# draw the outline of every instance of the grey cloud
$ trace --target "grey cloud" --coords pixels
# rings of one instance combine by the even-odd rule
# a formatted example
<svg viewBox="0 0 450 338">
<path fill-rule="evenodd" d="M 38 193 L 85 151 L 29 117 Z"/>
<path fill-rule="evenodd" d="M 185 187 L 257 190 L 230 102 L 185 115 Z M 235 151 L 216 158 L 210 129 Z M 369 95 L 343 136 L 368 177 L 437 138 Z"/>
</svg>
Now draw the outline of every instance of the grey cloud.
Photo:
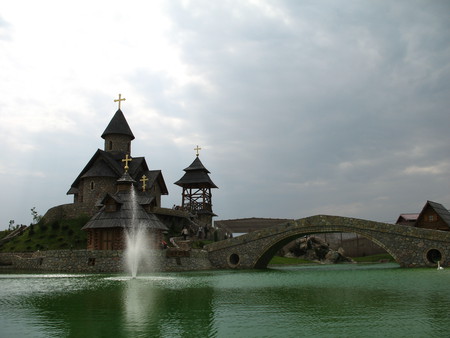
<svg viewBox="0 0 450 338">
<path fill-rule="evenodd" d="M 193 7 L 185 9 L 172 5 L 171 11 L 184 61 L 191 65 L 193 70 L 206 76 L 216 89 L 212 95 L 198 95 L 194 100 L 202 100 L 197 117 L 218 153 L 214 158 L 229 175 L 223 175 L 225 190 L 236 184 L 248 187 L 247 194 L 251 196 L 245 206 L 270 204 L 276 187 L 297 180 L 301 187 L 283 201 L 306 198 L 315 201 L 317 209 L 328 200 L 359 200 L 363 189 L 367 195 L 382 195 L 383 187 L 389 198 L 387 204 L 402 196 L 392 188 L 398 175 L 408 166 L 440 160 L 448 150 L 440 144 L 448 144 L 448 135 L 432 133 L 448 125 L 446 110 L 449 81 L 448 67 L 449 51 L 442 42 L 449 39 L 448 26 L 438 7 L 446 5 L 428 6 L 423 3 L 353 2 L 349 4 L 289 2 L 283 2 L 282 9 L 290 24 L 238 7 L 244 20 L 240 20 L 235 8 L 228 3 L 198 11 Z M 325 186 L 305 189 L 301 182 L 333 182 L 328 191 Z M 430 148 L 426 155 L 413 156 L 412 152 L 418 143 Z M 412 199 L 426 199 L 420 191 L 425 182 L 418 178 L 417 193 Z M 342 163 L 352 166 L 342 170 Z M 190 101 L 181 91 L 179 96 Z M 314 195 L 305 196 L 305 190 Z"/>
<path fill-rule="evenodd" d="M 181 2 L 166 2 L 166 13 L 172 24 L 167 37 L 179 50 L 181 60 L 193 75 L 204 78 L 210 87 L 194 82 L 178 87 L 168 75 L 143 69 L 132 70 L 127 79 L 147 107 L 163 116 L 180 119 L 184 124 L 182 129 L 161 125 L 160 121 L 149 121 L 145 125 L 132 123 L 139 113 L 131 112 L 127 117 L 135 134 L 146 136 L 134 141 L 133 152 L 146 157 L 151 168 L 162 169 L 171 195 L 163 201 L 169 206 L 178 201 L 180 192 L 172 183 L 181 177 L 182 171 L 194 158 L 193 148 L 201 139 L 204 150 L 200 156 L 220 189 L 213 192 L 214 208 L 221 218 L 253 217 L 302 217 L 317 213 L 337 212 L 343 215 L 380 220 L 395 220 L 398 213 L 419 211 L 426 199 L 434 200 L 450 207 L 448 146 L 450 142 L 448 108 L 450 104 L 450 32 L 447 1 L 320 1 L 289 1 L 267 2 L 276 9 L 270 14 L 242 1 L 190 1 L 184 8 Z M 100 93 L 90 93 L 93 111 L 101 111 L 110 98 Z M 84 160 L 78 159 L 82 167 L 96 147 L 101 147 L 100 129 Z M 68 186 L 81 168 L 76 168 L 69 178 L 60 178 Z M 174 144 L 173 139 L 182 136 L 189 144 Z"/>
</svg>

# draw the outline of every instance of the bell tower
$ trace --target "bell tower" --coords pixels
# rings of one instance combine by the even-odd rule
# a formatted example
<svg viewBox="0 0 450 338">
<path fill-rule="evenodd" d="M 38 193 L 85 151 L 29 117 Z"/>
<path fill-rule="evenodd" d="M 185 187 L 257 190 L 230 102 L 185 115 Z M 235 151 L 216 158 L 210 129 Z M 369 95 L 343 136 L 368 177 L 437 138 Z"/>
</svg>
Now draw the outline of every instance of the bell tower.
<svg viewBox="0 0 450 338">
<path fill-rule="evenodd" d="M 212 217 L 217 216 L 217 215 L 213 213 L 212 206 L 212 196 L 211 189 L 218 188 L 209 177 L 210 172 L 206 169 L 200 160 L 198 151 L 202 148 L 197 147 L 193 150 L 197 150 L 197 154 L 195 159 L 190 166 L 184 169 L 185 173 L 181 179 L 174 183 L 175 184 L 182 187 L 182 208 L 197 216 L 200 223 L 204 223 L 210 226 L 212 223 Z"/>
</svg>

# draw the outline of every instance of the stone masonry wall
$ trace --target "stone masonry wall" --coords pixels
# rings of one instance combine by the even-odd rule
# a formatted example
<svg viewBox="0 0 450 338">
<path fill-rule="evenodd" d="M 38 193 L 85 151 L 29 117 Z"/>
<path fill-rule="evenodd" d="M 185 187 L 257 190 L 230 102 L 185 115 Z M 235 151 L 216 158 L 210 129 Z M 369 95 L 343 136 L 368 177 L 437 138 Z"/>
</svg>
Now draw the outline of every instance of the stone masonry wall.
<svg viewBox="0 0 450 338">
<path fill-rule="evenodd" d="M 0 253 L 0 265 L 9 266 L 14 269 L 30 271 L 63 272 L 68 273 L 127 273 L 123 251 L 105 251 L 75 250 L 50 250 L 48 251 L 40 251 L 33 253 Z M 142 267 L 141 272 L 166 271 L 182 271 L 207 270 L 212 269 L 207 252 L 202 250 L 193 250 L 183 253 L 183 255 L 168 257 L 167 250 L 152 250 L 148 257 L 151 264 Z"/>
<path fill-rule="evenodd" d="M 53 207 L 48 210 L 43 217 L 43 220 L 47 223 L 51 223 L 51 222 L 63 219 L 71 219 L 76 218 L 82 215 L 92 216 L 95 212 L 92 206 L 85 203 L 77 203 L 75 204 L 65 204 Z"/>
</svg>

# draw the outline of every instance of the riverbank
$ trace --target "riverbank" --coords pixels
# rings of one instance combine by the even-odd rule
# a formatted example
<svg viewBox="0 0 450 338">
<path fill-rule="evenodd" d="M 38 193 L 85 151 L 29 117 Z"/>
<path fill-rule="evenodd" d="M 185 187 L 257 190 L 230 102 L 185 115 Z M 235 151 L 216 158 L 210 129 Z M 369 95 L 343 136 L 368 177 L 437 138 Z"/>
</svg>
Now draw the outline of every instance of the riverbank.
<svg viewBox="0 0 450 338">
<path fill-rule="evenodd" d="M 299 258 L 288 257 L 274 256 L 270 262 L 269 262 L 268 266 L 292 265 L 315 264 L 322 264 L 316 261 L 306 260 Z M 380 263 L 395 262 L 394 258 L 386 253 L 384 254 L 380 254 L 368 256 L 351 258 L 357 263 Z"/>
</svg>

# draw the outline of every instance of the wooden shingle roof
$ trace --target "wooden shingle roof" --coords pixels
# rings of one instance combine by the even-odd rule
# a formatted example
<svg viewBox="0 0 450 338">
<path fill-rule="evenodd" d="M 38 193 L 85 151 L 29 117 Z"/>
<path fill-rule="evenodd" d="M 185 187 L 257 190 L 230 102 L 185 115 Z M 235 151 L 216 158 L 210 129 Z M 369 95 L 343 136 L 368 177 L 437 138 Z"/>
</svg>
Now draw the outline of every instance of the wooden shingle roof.
<svg viewBox="0 0 450 338">
<path fill-rule="evenodd" d="M 144 210 L 143 206 L 150 204 L 153 199 L 153 197 L 146 195 L 136 194 L 136 202 L 133 202 L 131 193 L 127 191 L 121 191 L 113 195 L 107 194 L 102 201 L 103 204 L 107 204 L 108 200 L 112 200 L 116 205 L 116 211 L 107 211 L 105 205 L 101 208 L 99 212 L 92 217 L 85 225 L 82 230 L 98 228 L 129 228 L 133 226 L 133 222 L 141 227 L 157 230 L 168 230 L 168 228 L 159 220 L 157 216 Z"/>
<path fill-rule="evenodd" d="M 200 160 L 198 156 L 197 156 L 190 166 L 184 169 L 185 173 L 183 177 L 173 184 L 178 185 L 182 187 L 203 188 L 218 188 L 213 182 L 210 178 L 208 174 L 210 173 L 204 166 Z"/>
<path fill-rule="evenodd" d="M 125 153 L 108 152 L 98 149 L 96 152 L 72 184 L 67 194 L 72 194 L 77 192 L 80 179 L 90 177 L 109 177 L 120 178 L 124 171 L 122 159 L 125 157 Z M 141 176 L 145 174 L 149 179 L 148 186 L 150 186 L 156 182 L 160 185 L 162 195 L 167 195 L 168 191 L 164 179 L 160 170 L 149 170 L 144 157 L 133 157 L 132 161 L 129 164 L 129 174 L 135 181 L 139 182 Z"/>
<path fill-rule="evenodd" d="M 101 136 L 103 138 L 104 138 L 108 135 L 116 134 L 129 136 L 132 140 L 135 138 L 124 116 L 123 112 L 119 109 L 115 114 L 111 120 L 107 127 Z"/>
</svg>

